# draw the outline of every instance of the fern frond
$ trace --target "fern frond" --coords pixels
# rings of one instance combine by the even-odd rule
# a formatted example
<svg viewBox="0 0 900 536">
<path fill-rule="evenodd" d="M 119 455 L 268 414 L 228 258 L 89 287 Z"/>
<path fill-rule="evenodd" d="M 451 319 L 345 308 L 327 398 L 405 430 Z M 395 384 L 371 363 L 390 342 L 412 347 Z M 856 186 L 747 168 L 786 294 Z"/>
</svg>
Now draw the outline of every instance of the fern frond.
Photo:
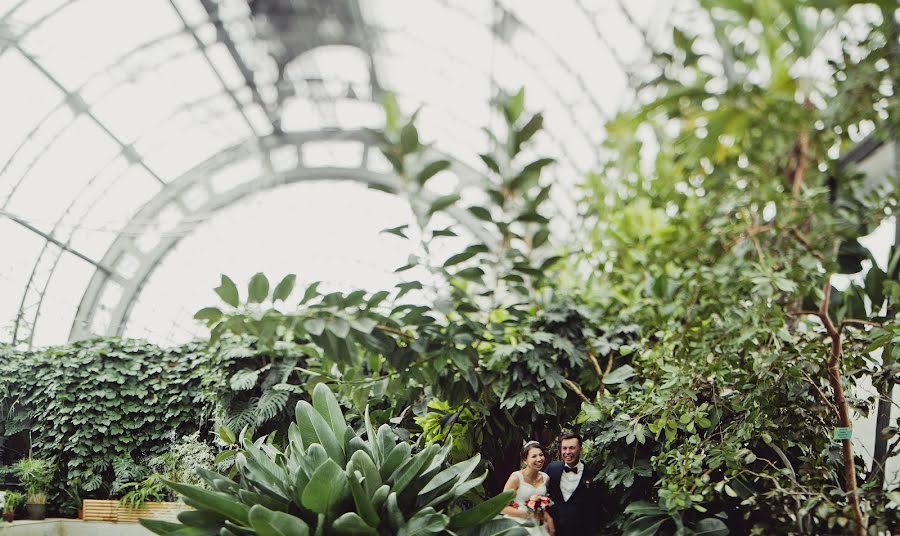
<svg viewBox="0 0 900 536">
<path fill-rule="evenodd" d="M 261 370 L 245 369 L 241 369 L 232 376 L 230 380 L 230 386 L 232 390 L 239 391 L 251 389 L 256 385 Z"/>
<path fill-rule="evenodd" d="M 227 426 L 233 430 L 240 430 L 247 426 L 254 424 L 256 420 L 255 410 L 257 397 L 245 402 L 240 402 L 233 406 L 226 409 L 223 418 Z"/>
<path fill-rule="evenodd" d="M 273 364 L 270 371 L 266 376 L 262 384 L 262 389 L 265 391 L 277 384 L 285 383 L 297 364 L 298 358 L 295 356 L 288 356 Z"/>
<path fill-rule="evenodd" d="M 284 391 L 268 390 L 260 398 L 257 404 L 256 411 L 256 423 L 259 425 L 271 420 L 285 410 L 290 394 Z"/>
</svg>

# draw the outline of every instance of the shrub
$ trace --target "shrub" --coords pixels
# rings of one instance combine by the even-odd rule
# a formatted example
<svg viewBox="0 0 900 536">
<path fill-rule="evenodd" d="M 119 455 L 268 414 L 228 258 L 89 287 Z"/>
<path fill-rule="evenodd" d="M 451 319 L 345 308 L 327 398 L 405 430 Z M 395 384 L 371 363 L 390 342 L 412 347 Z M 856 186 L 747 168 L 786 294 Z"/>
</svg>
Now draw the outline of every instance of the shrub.
<svg viewBox="0 0 900 536">
<path fill-rule="evenodd" d="M 362 535 L 405 534 L 525 534 L 515 521 L 496 516 L 511 498 L 511 493 L 502 494 L 468 509 L 461 509 L 461 498 L 482 484 L 488 473 L 470 479 L 480 462 L 480 455 L 445 468 L 443 464 L 452 446 L 430 445 L 413 454 L 413 445 L 400 441 L 388 425 L 381 426 L 376 434 L 366 414 L 366 440 L 348 427 L 335 397 L 325 385 L 319 383 L 313 391 L 313 405 L 301 400 L 296 407 L 296 420 L 289 427 L 287 447 L 282 451 L 263 438 L 254 441 L 242 437 L 242 450 L 237 454 L 238 482 L 204 469 L 199 471 L 210 489 L 168 481 L 168 485 L 184 496 L 184 502 L 198 510 L 179 513 L 179 523 L 141 519 L 143 525 L 157 534 L 183 534 L 192 530 L 205 534 L 233 533 L 240 534 L 358 534 Z"/>
</svg>

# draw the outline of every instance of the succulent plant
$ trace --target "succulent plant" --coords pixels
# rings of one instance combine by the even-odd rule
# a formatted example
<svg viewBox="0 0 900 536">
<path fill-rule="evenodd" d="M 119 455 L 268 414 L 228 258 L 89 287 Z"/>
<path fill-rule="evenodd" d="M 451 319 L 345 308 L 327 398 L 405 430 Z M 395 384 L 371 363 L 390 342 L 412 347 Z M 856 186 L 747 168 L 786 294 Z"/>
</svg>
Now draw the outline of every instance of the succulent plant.
<svg viewBox="0 0 900 536">
<path fill-rule="evenodd" d="M 145 527 L 160 535 L 234 536 L 245 535 L 421 535 L 436 534 L 517 536 L 527 534 L 516 521 L 497 516 L 500 511 L 511 499 L 511 492 L 499 495 L 468 509 L 459 508 L 459 498 L 482 484 L 488 473 L 470 479 L 480 462 L 480 455 L 450 466 L 444 464 L 451 446 L 429 445 L 414 453 L 411 444 L 400 440 L 389 426 L 383 425 L 375 432 L 366 413 L 365 440 L 348 427 L 336 398 L 325 385 L 319 383 L 313 391 L 312 404 L 301 400 L 296 407 L 296 421 L 290 425 L 287 446 L 282 452 L 264 438 L 241 440 L 242 449 L 237 455 L 238 480 L 205 470 L 197 470 L 210 489 L 168 481 L 168 485 L 182 495 L 185 503 L 196 509 L 178 514 L 179 524 L 157 520 L 140 520 Z"/>
</svg>

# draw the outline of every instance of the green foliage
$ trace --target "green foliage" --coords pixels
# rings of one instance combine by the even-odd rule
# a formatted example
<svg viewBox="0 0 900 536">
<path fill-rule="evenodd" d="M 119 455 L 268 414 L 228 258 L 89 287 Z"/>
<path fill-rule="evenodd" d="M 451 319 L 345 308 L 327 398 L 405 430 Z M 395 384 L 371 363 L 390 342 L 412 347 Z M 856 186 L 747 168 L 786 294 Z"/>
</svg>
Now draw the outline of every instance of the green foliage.
<svg viewBox="0 0 900 536">
<path fill-rule="evenodd" d="M 404 117 L 390 96 L 385 100 L 386 130 L 374 133 L 382 151 L 392 163 L 410 199 L 422 239 L 402 272 L 414 267 L 425 268 L 440 285 L 436 300 L 430 305 L 406 302 L 407 294 L 430 286 L 423 280 L 405 281 L 392 290 L 321 293 L 316 282 L 307 287 L 298 302 L 286 296 L 268 296 L 265 276 L 256 274 L 247 289 L 247 301 L 234 303 L 231 279 L 224 275 L 217 291 L 226 307 L 206 307 L 195 315 L 211 327 L 212 341 L 219 345 L 219 374 L 213 374 L 222 423 L 233 431 L 246 426 L 284 433 L 288 423 L 284 408 L 294 406 L 317 382 L 335 383 L 343 399 L 353 403 L 359 413 L 372 399 L 374 418 L 414 427 L 412 415 L 428 420 L 427 401 L 438 399 L 461 411 L 465 403 L 473 424 L 457 437 L 455 457 L 466 458 L 482 443 L 499 445 L 490 454 L 496 466 L 512 470 L 523 437 L 545 433 L 577 414 L 580 400 L 566 391 L 566 383 L 581 393 L 573 378 L 585 379 L 587 394 L 602 387 L 593 372 L 583 373 L 588 347 L 601 328 L 552 291 L 539 307 L 530 301 L 552 287 L 548 271 L 560 260 L 550 242 L 548 202 L 551 182 L 542 178 L 552 161 L 527 152 L 528 142 L 540 132 L 541 115 L 525 113 L 523 92 L 497 103 L 507 120 L 495 137 L 496 149 L 481 156 L 490 172 L 485 178 L 484 192 L 491 205 L 460 207 L 460 195 L 433 196 L 427 189 L 428 178 L 453 168 L 430 150 L 419 137 L 412 117 Z M 456 233 L 431 224 L 435 211 L 464 209 L 484 222 L 486 237 L 443 259 L 432 258 L 432 243 Z M 408 241 L 408 224 L 383 231 Z M 440 431 L 425 431 L 428 440 L 438 440 Z M 262 411 L 264 401 L 272 411 Z"/>
<path fill-rule="evenodd" d="M 25 458 L 15 463 L 12 468 L 13 473 L 25 489 L 28 496 L 29 501 L 36 504 L 40 504 L 46 502 L 46 495 L 50 488 L 54 476 L 55 468 L 49 461 L 36 458 Z"/>
<path fill-rule="evenodd" d="M 3 512 L 9 514 L 14 513 L 17 508 L 25 503 L 26 498 L 24 494 L 13 491 L 5 491 L 1 493 L 2 495 L 2 501 L 0 501 Z"/>
<path fill-rule="evenodd" d="M 415 452 L 409 443 L 400 442 L 389 426 L 383 424 L 376 433 L 366 414 L 364 440 L 348 427 L 336 398 L 326 386 L 319 384 L 313 391 L 312 404 L 302 401 L 296 406 L 296 421 L 290 425 L 286 449 L 280 450 L 264 437 L 253 441 L 242 433 L 242 449 L 237 456 L 238 482 L 206 470 L 199 471 L 209 489 L 167 481 L 196 511 L 179 514 L 179 523 L 172 524 L 141 520 L 143 525 L 157 534 L 179 534 L 193 530 L 213 534 L 223 531 L 244 534 L 451 534 L 482 534 L 481 529 L 490 524 L 490 534 L 525 534 L 514 521 L 496 517 L 509 500 L 510 494 L 502 494 L 467 510 L 460 510 L 461 498 L 482 483 L 488 473 L 470 479 L 479 464 L 479 456 L 447 467 L 444 463 L 451 446 L 430 445 Z"/>
<path fill-rule="evenodd" d="M 30 429 L 34 456 L 47 461 L 56 468 L 55 488 L 76 487 L 97 496 L 105 497 L 114 480 L 113 465 L 117 459 L 137 460 L 162 453 L 169 447 L 171 434 L 186 434 L 195 430 L 207 406 L 200 389 L 205 365 L 209 359 L 205 345 L 191 344 L 166 350 L 142 341 L 112 339 L 95 339 L 37 351 L 8 353 L 0 364 L 0 391 L 27 411 L 33 422 Z"/>
<path fill-rule="evenodd" d="M 117 459 L 113 464 L 116 479 L 112 487 L 115 492 L 127 491 L 120 500 L 121 505 L 137 508 L 147 501 L 158 501 L 175 500 L 175 495 L 164 485 L 164 479 L 176 482 L 198 485 L 203 485 L 199 475 L 199 470 L 212 470 L 215 461 L 212 448 L 206 443 L 199 441 L 199 433 L 194 433 L 171 444 L 170 448 L 163 453 L 152 457 L 140 464 L 135 463 L 129 458 Z"/>
<path fill-rule="evenodd" d="M 832 21 L 839 20 L 852 2 L 814 3 L 798 1 L 771 3 L 749 0 L 729 3 L 703 2 L 716 40 L 699 45 L 696 26 L 674 28 L 675 51 L 655 57 L 658 77 L 644 95 L 647 105 L 610 123 L 609 164 L 589 177 L 593 248 L 568 270 L 575 285 L 584 266 L 603 268 L 590 279 L 589 301 L 600 316 L 642 326 L 630 365 L 634 375 L 610 388 L 614 395 L 583 406 L 582 420 L 588 454 L 609 489 L 609 533 L 662 534 L 728 530 L 737 534 L 845 534 L 855 525 L 846 496 L 840 445 L 830 438 L 839 422 L 827 366 L 830 346 L 818 314 L 829 274 L 858 274 L 842 292 L 833 287 L 827 313 L 842 334 L 843 354 L 838 366 L 852 408 L 864 416 L 876 402 L 854 398 L 852 383 L 869 375 L 889 394 L 897 377 L 890 344 L 893 321 L 870 333 L 865 323 L 884 324 L 884 311 L 894 310 L 895 260 L 883 272 L 858 240 L 896 210 L 891 178 L 861 176 L 836 160 L 864 121 L 889 131 L 897 115 L 885 112 L 884 89 L 897 80 L 895 65 L 881 69 L 893 7 L 857 27 L 859 33 L 842 37 L 843 61 L 832 64 L 833 72 L 808 68 Z M 893 531 L 898 523 L 874 470 L 855 460 L 862 505 L 873 530 Z M 869 353 L 884 346 L 881 357 Z"/>
</svg>

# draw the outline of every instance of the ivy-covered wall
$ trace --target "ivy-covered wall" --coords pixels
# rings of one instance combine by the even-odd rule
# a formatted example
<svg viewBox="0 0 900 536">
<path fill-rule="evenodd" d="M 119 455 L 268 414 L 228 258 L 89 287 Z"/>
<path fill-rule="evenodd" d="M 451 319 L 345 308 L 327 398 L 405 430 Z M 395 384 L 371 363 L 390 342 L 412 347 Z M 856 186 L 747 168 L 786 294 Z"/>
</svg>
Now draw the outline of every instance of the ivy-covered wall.
<svg viewBox="0 0 900 536">
<path fill-rule="evenodd" d="M 89 496 L 108 496 L 115 461 L 126 456 L 135 460 L 164 452 L 177 438 L 204 427 L 211 404 L 204 397 L 200 384 L 210 358 L 204 343 L 194 343 L 166 349 L 140 340 L 95 339 L 34 351 L 22 352 L 0 346 L 0 436 L 6 440 L 0 446 L 0 462 L 7 464 L 26 455 L 30 444 L 32 456 L 50 460 L 56 467 L 57 492 L 77 488 Z"/>
</svg>

